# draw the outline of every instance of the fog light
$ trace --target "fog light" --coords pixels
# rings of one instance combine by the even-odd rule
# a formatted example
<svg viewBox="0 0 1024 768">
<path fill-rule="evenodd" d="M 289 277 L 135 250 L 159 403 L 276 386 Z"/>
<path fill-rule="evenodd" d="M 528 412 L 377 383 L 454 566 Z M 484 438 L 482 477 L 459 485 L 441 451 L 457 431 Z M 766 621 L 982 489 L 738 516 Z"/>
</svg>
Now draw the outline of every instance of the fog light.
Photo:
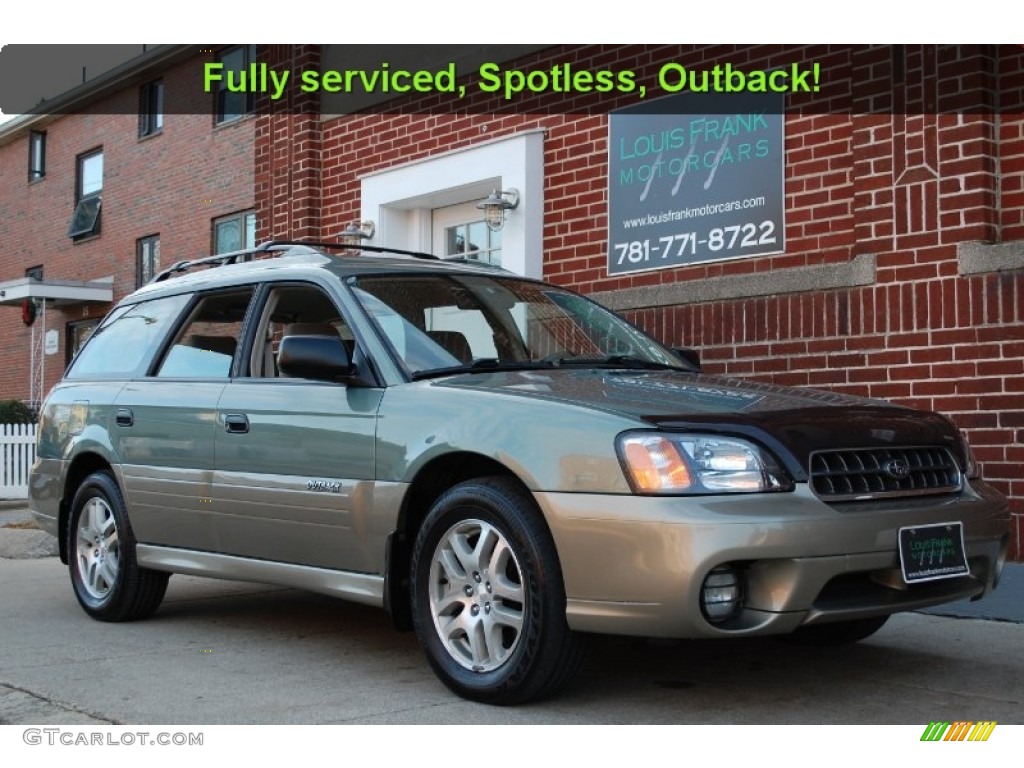
<svg viewBox="0 0 1024 768">
<path fill-rule="evenodd" d="M 742 592 L 739 574 L 732 567 L 725 565 L 714 568 L 706 578 L 702 586 L 701 601 L 701 608 L 706 618 L 713 623 L 720 623 L 734 616 L 739 612 L 742 602 Z"/>
</svg>

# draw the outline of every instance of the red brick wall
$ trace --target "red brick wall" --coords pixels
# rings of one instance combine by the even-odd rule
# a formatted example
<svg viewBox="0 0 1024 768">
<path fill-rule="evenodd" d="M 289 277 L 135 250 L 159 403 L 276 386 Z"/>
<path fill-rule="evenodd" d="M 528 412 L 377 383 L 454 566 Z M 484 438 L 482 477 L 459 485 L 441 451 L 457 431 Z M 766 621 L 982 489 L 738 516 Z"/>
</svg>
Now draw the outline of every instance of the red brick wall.
<svg viewBox="0 0 1024 768">
<path fill-rule="evenodd" d="M 285 99 L 275 103 L 259 102 L 257 108 L 254 166 L 259 240 L 316 238 L 320 236 L 321 214 L 321 135 L 317 94 L 298 94 L 292 89 Z M 320 46 L 271 45 L 259 48 L 259 59 L 276 69 L 286 69 L 292 72 L 318 69 L 320 62 Z"/>
<path fill-rule="evenodd" d="M 466 110 L 451 114 L 357 114 L 322 124 L 321 187 L 302 191 L 298 205 L 321 199 L 320 235 L 326 237 L 359 216 L 361 174 L 531 128 L 545 127 L 545 277 L 588 293 L 816 265 L 845 264 L 859 254 L 874 254 L 878 272 L 873 286 L 635 311 L 626 314 L 664 341 L 701 348 L 708 372 L 747 376 L 787 384 L 821 386 L 946 412 L 968 431 L 987 479 L 1011 497 L 1016 553 L 1021 554 L 1021 516 L 1024 512 L 1024 309 L 1024 274 L 1019 270 L 959 276 L 956 244 L 967 241 L 1011 241 L 1024 239 L 1024 117 L 1007 100 L 1020 98 L 1024 56 L 982 45 L 960 50 L 905 45 L 900 76 L 895 69 L 892 48 L 854 50 L 805 49 L 804 60 L 821 62 L 825 81 L 834 72 L 852 73 L 849 89 L 837 98 L 831 115 L 820 105 L 786 121 L 786 250 L 784 254 L 618 277 L 607 277 L 607 116 L 575 113 L 573 97 L 532 114 L 526 101 L 516 114 L 495 114 L 502 104 L 480 93 L 467 99 Z M 597 46 L 583 49 L 555 48 L 519 62 L 522 67 L 542 68 L 571 59 L 581 68 L 632 68 L 648 83 L 662 62 L 672 60 L 693 66 L 727 61 L 750 69 L 788 64 L 802 53 L 791 48 L 759 47 L 738 58 L 733 50 Z M 431 99 L 403 102 L 410 112 L 430 110 Z M 301 117 L 293 117 L 283 133 L 302 132 Z M 967 104 L 966 114 L 937 114 Z M 990 95 L 998 92 L 1001 103 L 997 116 Z"/>
<path fill-rule="evenodd" d="M 248 118 L 214 129 L 212 115 L 165 115 L 162 133 L 138 139 L 138 89 L 132 86 L 93 108 L 90 114 L 68 114 L 47 125 L 46 178 L 30 184 L 27 180 L 28 146 L 24 136 L 0 148 L 0 281 L 21 278 L 26 267 L 44 263 L 46 279 L 91 280 L 113 275 L 115 301 L 136 288 L 135 239 L 156 233 L 160 236 L 162 266 L 210 254 L 212 218 L 253 207 L 254 118 Z M 75 204 L 76 156 L 101 145 L 104 151 L 104 182 L 100 235 L 75 244 L 66 235 Z M 29 397 L 29 330 L 22 325 L 19 308 L 0 307 L 3 343 L 0 347 L 0 399 Z M 60 330 L 60 353 L 46 358 L 46 389 L 62 375 L 65 357 L 65 322 L 104 315 L 109 305 L 92 305 L 63 311 L 47 310 L 47 327 Z M 195 91 L 194 66 L 180 65 L 164 74 L 166 104 L 171 111 L 176 99 L 191 99 Z"/>
<path fill-rule="evenodd" d="M 1000 145 L 999 165 L 1000 195 L 1000 217 L 999 222 L 1001 239 L 1008 241 L 1024 239 L 1024 120 L 1019 119 L 1024 110 L 1024 46 L 1016 46 L 1016 56 L 1005 55 L 999 63 L 1001 111 L 1005 113 L 1016 113 L 1016 119 L 1010 119 L 1004 114 L 998 125 L 998 134 Z"/>
</svg>

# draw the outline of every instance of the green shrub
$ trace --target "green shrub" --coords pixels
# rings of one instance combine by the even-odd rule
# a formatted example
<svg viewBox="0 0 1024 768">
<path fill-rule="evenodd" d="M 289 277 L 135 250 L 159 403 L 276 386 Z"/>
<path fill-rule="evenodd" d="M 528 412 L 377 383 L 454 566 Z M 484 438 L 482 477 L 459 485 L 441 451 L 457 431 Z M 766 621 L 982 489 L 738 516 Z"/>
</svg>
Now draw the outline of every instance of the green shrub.
<svg viewBox="0 0 1024 768">
<path fill-rule="evenodd" d="M 0 400 L 0 424 L 24 424 L 35 423 L 38 417 L 34 409 L 20 401 L 11 399 L 13 400 Z"/>
</svg>

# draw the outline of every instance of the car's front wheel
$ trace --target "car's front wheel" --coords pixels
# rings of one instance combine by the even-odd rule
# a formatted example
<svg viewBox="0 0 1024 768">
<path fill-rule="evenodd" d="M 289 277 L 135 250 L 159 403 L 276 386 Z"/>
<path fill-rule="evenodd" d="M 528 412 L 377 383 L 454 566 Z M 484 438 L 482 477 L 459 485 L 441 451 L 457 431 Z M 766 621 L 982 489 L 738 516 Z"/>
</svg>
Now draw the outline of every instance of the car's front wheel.
<svg viewBox="0 0 1024 768">
<path fill-rule="evenodd" d="M 487 478 L 462 483 L 441 496 L 427 515 L 416 541 L 411 564 L 413 626 L 436 674 L 451 690 L 468 699 L 493 704 L 516 704 L 553 694 L 570 680 L 581 662 L 581 640 L 566 624 L 564 587 L 554 543 L 531 497 L 514 482 L 505 478 Z"/>
<path fill-rule="evenodd" d="M 88 477 L 79 487 L 73 500 L 68 535 L 69 570 L 75 594 L 83 609 L 94 618 L 106 621 L 123 621 L 144 618 L 152 614 L 162 602 L 170 574 L 139 568 L 136 562 L 135 541 L 119 487 L 110 472 L 96 472 Z"/>
</svg>

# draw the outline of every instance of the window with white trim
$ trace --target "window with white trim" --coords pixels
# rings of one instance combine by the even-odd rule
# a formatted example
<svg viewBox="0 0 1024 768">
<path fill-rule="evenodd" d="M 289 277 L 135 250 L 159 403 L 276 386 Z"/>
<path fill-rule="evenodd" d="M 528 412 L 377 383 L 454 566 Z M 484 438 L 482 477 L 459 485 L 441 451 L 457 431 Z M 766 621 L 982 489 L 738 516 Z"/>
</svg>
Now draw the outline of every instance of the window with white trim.
<svg viewBox="0 0 1024 768">
<path fill-rule="evenodd" d="M 476 206 L 475 202 L 461 204 L 435 209 L 432 216 L 433 244 L 432 253 L 443 258 L 458 258 L 483 262 L 497 266 L 501 266 L 502 231 L 490 231 L 484 222 L 481 211 Z"/>
</svg>

